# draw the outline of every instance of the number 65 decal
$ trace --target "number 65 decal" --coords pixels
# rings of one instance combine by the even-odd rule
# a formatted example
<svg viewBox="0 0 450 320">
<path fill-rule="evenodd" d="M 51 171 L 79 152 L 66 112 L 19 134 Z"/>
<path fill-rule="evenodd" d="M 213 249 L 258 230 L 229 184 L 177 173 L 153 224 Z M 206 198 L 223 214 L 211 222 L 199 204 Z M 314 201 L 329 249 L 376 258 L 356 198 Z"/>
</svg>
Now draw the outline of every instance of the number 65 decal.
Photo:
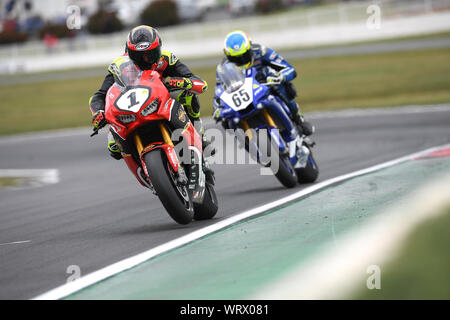
<svg viewBox="0 0 450 320">
<path fill-rule="evenodd" d="M 240 89 L 240 90 L 236 92 L 232 95 L 232 99 L 236 107 L 237 107 L 241 106 L 242 102 L 247 102 L 250 100 L 250 96 L 248 94 L 245 90 L 246 89 Z"/>
</svg>

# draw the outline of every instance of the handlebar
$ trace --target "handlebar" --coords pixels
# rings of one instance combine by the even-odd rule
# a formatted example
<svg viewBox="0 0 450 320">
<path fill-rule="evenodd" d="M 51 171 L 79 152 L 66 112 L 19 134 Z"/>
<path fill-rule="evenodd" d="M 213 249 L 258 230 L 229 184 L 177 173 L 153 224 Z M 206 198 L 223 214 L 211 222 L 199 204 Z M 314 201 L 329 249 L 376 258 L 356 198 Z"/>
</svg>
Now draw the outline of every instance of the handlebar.
<svg viewBox="0 0 450 320">
<path fill-rule="evenodd" d="M 277 82 L 273 82 L 259 83 L 262 85 L 270 87 L 276 86 L 281 84 L 281 81 Z"/>
<path fill-rule="evenodd" d="M 93 128 L 93 133 L 89 136 L 92 137 L 98 134 L 98 133 L 101 128 Z"/>
</svg>

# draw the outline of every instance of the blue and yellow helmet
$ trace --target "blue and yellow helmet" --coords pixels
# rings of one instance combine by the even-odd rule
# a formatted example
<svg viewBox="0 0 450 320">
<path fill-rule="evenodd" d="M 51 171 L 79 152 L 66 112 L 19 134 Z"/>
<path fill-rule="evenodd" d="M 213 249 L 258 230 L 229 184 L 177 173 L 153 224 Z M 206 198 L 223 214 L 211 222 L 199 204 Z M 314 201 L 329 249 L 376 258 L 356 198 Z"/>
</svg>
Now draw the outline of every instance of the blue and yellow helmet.
<svg viewBox="0 0 450 320">
<path fill-rule="evenodd" d="M 247 34 L 242 31 L 233 31 L 228 34 L 225 39 L 224 44 L 224 52 L 227 58 L 230 62 L 234 63 L 239 67 L 245 69 L 250 68 L 253 64 L 253 56 L 251 48 L 251 39 Z"/>
</svg>

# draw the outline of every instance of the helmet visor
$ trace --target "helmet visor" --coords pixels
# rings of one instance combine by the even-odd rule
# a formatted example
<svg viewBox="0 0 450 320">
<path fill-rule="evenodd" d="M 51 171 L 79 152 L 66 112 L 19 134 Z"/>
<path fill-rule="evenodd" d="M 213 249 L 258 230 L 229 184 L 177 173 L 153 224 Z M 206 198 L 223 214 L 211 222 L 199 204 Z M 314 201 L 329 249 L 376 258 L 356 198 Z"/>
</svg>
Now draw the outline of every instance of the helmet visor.
<svg viewBox="0 0 450 320">
<path fill-rule="evenodd" d="M 128 50 L 129 57 L 142 69 L 145 70 L 150 69 L 154 63 L 155 63 L 160 59 L 161 55 L 161 51 L 160 46 L 157 46 L 156 48 L 149 50 L 144 51 L 140 51 Z"/>
<path fill-rule="evenodd" d="M 242 66 L 250 63 L 252 59 L 252 52 L 253 51 L 249 50 L 247 51 L 241 55 L 235 56 L 228 56 L 227 54 L 227 57 L 229 61 L 234 63 L 239 66 Z"/>
</svg>

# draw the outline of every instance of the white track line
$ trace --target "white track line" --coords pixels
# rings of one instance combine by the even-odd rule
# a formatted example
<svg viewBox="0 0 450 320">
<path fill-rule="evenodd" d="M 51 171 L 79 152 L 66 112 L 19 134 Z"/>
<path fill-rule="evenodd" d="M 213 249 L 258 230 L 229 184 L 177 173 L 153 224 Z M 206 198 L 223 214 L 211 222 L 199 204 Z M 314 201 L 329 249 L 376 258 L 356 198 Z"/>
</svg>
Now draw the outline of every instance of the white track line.
<svg viewBox="0 0 450 320">
<path fill-rule="evenodd" d="M 349 231 L 338 238 L 338 245 L 329 245 L 319 251 L 312 257 L 275 281 L 265 286 L 247 299 L 266 300 L 300 300 L 351 299 L 356 289 L 363 289 L 370 274 L 366 273 L 370 266 L 380 267 L 381 290 L 383 290 L 383 267 L 400 253 L 404 242 L 410 233 L 423 222 L 445 213 L 445 209 L 450 203 L 450 175 L 439 176 L 439 177 L 419 188 L 384 211 L 368 220 L 364 225 Z"/>
<path fill-rule="evenodd" d="M 140 264 L 163 253 L 182 246 L 229 226 L 241 221 L 278 207 L 287 203 L 305 196 L 324 188 L 351 178 L 366 174 L 375 171 L 401 163 L 443 148 L 450 147 L 450 144 L 431 148 L 390 161 L 364 169 L 347 174 L 321 182 L 288 196 L 278 200 L 241 213 L 209 226 L 198 230 L 137 255 L 118 262 L 85 276 L 75 281 L 63 285 L 34 298 L 36 300 L 50 300 L 63 298 L 78 291 Z"/>
<path fill-rule="evenodd" d="M 49 184 L 54 184 L 59 182 L 59 169 L 0 169 L 0 178 L 4 177 L 15 178 L 23 178 L 31 180 L 25 183 L 25 187 L 30 186 L 37 186 Z M 20 185 L 11 188 L 19 188 L 24 187 Z"/>
<path fill-rule="evenodd" d="M 88 127 L 84 127 L 80 128 L 75 128 L 63 129 L 44 131 L 39 131 L 27 133 L 8 136 L 0 138 L 0 144 L 15 144 L 25 142 L 32 142 L 38 140 L 44 140 L 58 138 L 62 138 L 78 136 L 84 136 L 88 137 L 92 132 L 92 128 Z M 106 129 L 102 132 L 99 134 L 105 134 Z"/>
<path fill-rule="evenodd" d="M 10 245 L 15 244 L 19 244 L 28 243 L 32 241 L 30 240 L 25 240 L 23 241 L 17 241 L 5 243 L 1 243 L 0 246 Z"/>
</svg>

